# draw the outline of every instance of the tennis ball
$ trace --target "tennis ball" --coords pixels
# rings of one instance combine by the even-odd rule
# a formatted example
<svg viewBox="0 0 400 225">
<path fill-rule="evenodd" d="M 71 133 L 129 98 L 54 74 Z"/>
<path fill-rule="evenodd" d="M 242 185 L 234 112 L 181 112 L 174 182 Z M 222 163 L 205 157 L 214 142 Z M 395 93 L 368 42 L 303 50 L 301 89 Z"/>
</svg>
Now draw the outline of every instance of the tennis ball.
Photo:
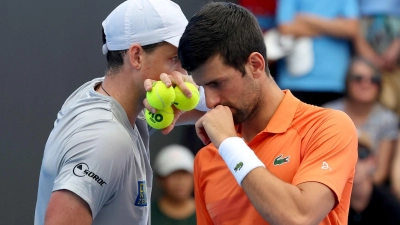
<svg viewBox="0 0 400 225">
<path fill-rule="evenodd" d="M 168 88 L 166 86 L 162 81 L 157 81 L 153 83 L 151 91 L 146 93 L 146 97 L 148 102 L 153 108 L 158 109 L 164 109 L 171 106 L 175 99 L 175 92 L 173 87 L 172 86 Z"/>
<path fill-rule="evenodd" d="M 174 112 L 171 106 L 161 110 L 157 110 L 155 114 L 152 113 L 146 109 L 145 112 L 145 117 L 148 124 L 155 129 L 163 129 L 167 127 L 173 122 L 174 116 Z"/>
<path fill-rule="evenodd" d="M 187 98 L 184 94 L 179 88 L 177 85 L 174 89 L 175 91 L 175 101 L 172 103 L 176 106 L 175 107 L 183 111 L 189 111 L 195 108 L 199 102 L 200 98 L 200 94 L 196 86 L 191 83 L 187 82 L 185 82 L 185 83 L 190 90 L 192 94 L 192 96 L 191 98 Z"/>
</svg>

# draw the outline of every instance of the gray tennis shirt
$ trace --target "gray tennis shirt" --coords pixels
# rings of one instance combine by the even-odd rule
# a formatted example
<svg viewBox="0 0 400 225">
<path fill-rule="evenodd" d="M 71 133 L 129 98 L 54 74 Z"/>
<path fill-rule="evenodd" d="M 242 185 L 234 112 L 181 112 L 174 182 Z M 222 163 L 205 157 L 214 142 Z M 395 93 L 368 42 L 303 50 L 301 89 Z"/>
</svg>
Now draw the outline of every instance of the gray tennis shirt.
<svg viewBox="0 0 400 225">
<path fill-rule="evenodd" d="M 126 113 L 120 104 L 111 97 L 101 95 L 94 90 L 95 85 L 101 82 L 104 78 L 97 78 L 85 84 L 75 91 L 66 101 L 59 112 L 52 131 L 46 144 L 40 174 L 38 193 L 35 214 L 35 225 L 44 224 L 45 213 L 52 192 L 65 189 L 75 193 L 87 202 L 91 210 L 94 225 L 127 224 L 134 224 L 145 225 L 150 224 L 150 197 L 152 186 L 152 170 L 150 166 L 149 151 L 149 129 L 142 113 L 138 116 L 134 127 L 129 123 Z"/>
</svg>

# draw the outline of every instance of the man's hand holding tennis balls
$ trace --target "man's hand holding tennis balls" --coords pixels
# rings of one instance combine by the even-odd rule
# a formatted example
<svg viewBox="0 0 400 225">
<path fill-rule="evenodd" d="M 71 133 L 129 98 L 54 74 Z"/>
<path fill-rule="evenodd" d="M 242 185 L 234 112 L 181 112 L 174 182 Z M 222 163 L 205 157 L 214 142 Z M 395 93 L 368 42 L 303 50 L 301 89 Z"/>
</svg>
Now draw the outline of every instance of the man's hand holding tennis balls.
<svg viewBox="0 0 400 225">
<path fill-rule="evenodd" d="M 185 82 L 193 84 L 197 89 L 198 87 L 194 82 L 191 76 L 182 74 L 176 71 L 175 71 L 170 74 L 162 73 L 160 76 L 160 80 L 164 83 L 167 88 L 174 86 L 178 87 L 181 91 L 187 98 L 191 98 L 193 94 L 188 86 Z M 185 112 L 178 109 L 172 103 L 172 107 L 174 112 L 174 118 L 171 124 L 167 128 L 162 129 L 162 134 L 168 134 L 174 127 L 177 121 L 181 116 Z M 151 92 L 153 87 L 153 83 L 157 81 L 154 80 L 146 79 L 144 82 L 144 87 L 147 92 Z M 143 102 L 144 105 L 147 110 L 153 113 L 156 113 L 157 109 L 156 109 L 150 105 L 146 97 Z M 196 117 L 198 118 L 204 113 L 198 112 L 200 114 Z"/>
</svg>

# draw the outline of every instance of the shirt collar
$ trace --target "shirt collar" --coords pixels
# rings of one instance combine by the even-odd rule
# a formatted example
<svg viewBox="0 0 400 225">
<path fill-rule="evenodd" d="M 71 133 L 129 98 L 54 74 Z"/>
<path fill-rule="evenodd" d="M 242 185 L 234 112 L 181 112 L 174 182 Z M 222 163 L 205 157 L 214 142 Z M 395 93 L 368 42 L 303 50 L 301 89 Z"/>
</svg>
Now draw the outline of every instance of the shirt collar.
<svg viewBox="0 0 400 225">
<path fill-rule="evenodd" d="M 299 104 L 300 100 L 295 97 L 289 90 L 285 90 L 283 91 L 285 94 L 283 100 L 282 100 L 277 109 L 273 115 L 266 128 L 265 128 L 263 132 L 276 133 L 282 133 L 287 131 L 293 120 Z"/>
</svg>

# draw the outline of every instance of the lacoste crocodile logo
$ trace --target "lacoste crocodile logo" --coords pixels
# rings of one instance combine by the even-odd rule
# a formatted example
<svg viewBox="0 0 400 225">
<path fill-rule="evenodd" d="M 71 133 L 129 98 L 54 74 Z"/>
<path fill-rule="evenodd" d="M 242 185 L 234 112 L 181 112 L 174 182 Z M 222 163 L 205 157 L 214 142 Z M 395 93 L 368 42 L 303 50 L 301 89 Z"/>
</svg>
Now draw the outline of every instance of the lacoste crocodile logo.
<svg viewBox="0 0 400 225">
<path fill-rule="evenodd" d="M 239 162 L 241 163 L 238 163 L 234 169 L 235 173 L 236 172 L 239 170 L 240 172 L 240 170 L 243 166 L 243 162 Z"/>
<path fill-rule="evenodd" d="M 287 156 L 283 158 L 282 159 L 283 155 L 282 153 L 280 156 L 279 154 L 279 156 L 275 158 L 274 163 L 273 161 L 274 166 L 278 166 L 284 164 L 284 163 L 288 163 L 290 160 L 290 156 Z"/>
</svg>

